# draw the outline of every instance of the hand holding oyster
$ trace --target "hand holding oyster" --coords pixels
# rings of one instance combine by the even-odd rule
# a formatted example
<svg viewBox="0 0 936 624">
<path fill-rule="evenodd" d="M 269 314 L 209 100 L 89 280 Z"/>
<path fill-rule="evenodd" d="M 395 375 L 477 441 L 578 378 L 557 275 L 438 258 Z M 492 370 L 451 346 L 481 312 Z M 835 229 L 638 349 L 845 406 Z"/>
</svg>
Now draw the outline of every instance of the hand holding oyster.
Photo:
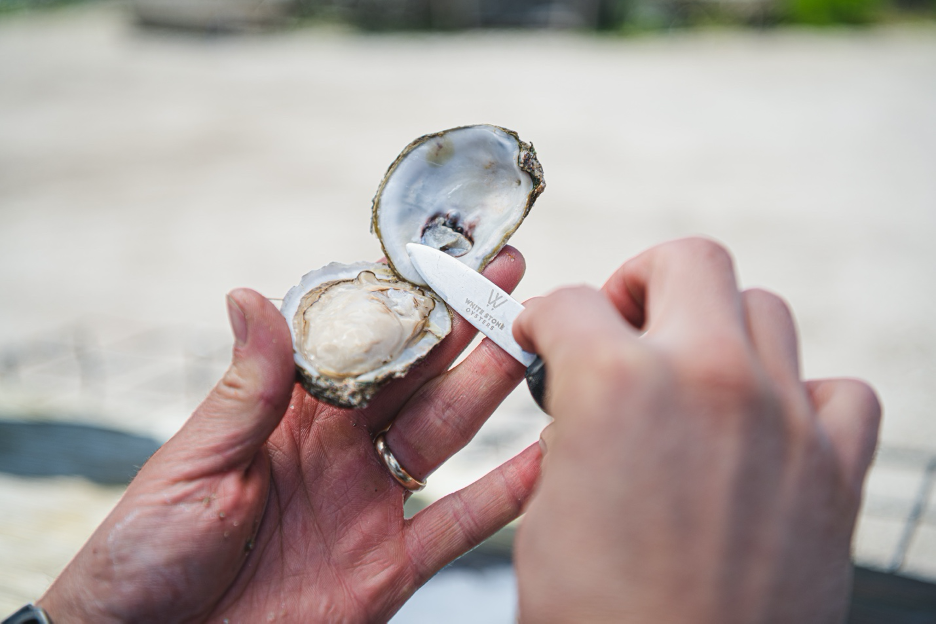
<svg viewBox="0 0 936 624">
<path fill-rule="evenodd" d="M 480 272 L 509 240 L 546 186 L 532 145 L 522 142 L 515 132 L 489 124 L 456 128 L 420 137 L 408 145 L 388 169 L 373 201 L 372 224 L 389 264 L 361 262 L 348 265 L 333 263 L 305 275 L 285 296 L 281 310 L 290 327 L 297 370 L 302 384 L 313 396 L 342 408 L 364 407 L 383 384 L 406 373 L 448 334 L 452 326 L 451 313 L 443 301 L 427 286 L 409 260 L 406 243 L 420 243 L 443 251 Z"/>
</svg>

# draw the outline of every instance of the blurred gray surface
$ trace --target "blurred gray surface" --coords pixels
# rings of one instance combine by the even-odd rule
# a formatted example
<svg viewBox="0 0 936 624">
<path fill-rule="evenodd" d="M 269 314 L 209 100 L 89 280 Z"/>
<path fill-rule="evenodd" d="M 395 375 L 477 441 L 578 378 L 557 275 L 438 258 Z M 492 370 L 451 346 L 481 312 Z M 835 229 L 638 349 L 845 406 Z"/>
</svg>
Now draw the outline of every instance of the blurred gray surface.
<svg viewBox="0 0 936 624">
<path fill-rule="evenodd" d="M 0 404 L 3 420 L 82 423 L 164 441 L 223 371 L 229 345 L 223 294 L 241 285 L 278 298 L 307 271 L 329 262 L 379 258 L 380 247 L 368 231 L 370 200 L 387 165 L 417 135 L 466 123 L 491 122 L 517 130 L 540 154 L 549 187 L 512 242 L 527 256 L 528 274 L 516 293 L 522 300 L 568 283 L 600 284 L 625 258 L 660 240 L 692 234 L 715 236 L 733 248 L 743 285 L 767 286 L 784 294 L 798 313 L 807 376 L 852 375 L 873 380 L 885 404 L 882 456 L 871 477 L 856 552 L 860 561 L 936 578 L 936 502 L 932 493 L 936 356 L 936 278 L 936 115 L 936 31 L 929 27 L 854 31 L 703 32 L 624 39 L 541 33 L 366 36 L 323 27 L 243 38 L 140 32 L 117 5 L 4 18 L 0 23 Z M 74 477 L 34 478 L 0 475 L 0 610 L 37 596 L 119 496 L 119 489 Z M 459 488 L 528 444 L 546 422 L 520 388 L 460 456 L 430 480 L 432 496 Z"/>
<path fill-rule="evenodd" d="M 433 578 L 419 591 L 418 596 L 406 603 L 392 620 L 392 624 L 419 624 L 443 621 L 449 624 L 470 624 L 481 622 L 488 624 L 512 624 L 516 622 L 516 580 L 510 565 L 490 567 L 480 571 L 455 568 L 447 569 Z"/>
<path fill-rule="evenodd" d="M 142 25 L 218 32 L 262 29 L 281 25 L 290 17 L 296 4 L 293 0 L 131 0 L 129 4 L 136 19 Z"/>
</svg>

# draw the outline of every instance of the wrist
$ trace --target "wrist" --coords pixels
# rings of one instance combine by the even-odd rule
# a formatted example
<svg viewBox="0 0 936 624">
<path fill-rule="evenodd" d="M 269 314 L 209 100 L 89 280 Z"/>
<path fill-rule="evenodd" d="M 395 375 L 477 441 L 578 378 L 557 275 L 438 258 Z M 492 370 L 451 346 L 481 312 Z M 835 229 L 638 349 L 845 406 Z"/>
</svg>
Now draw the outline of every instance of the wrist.
<svg viewBox="0 0 936 624">
<path fill-rule="evenodd" d="M 74 592 L 66 577 L 67 570 L 57 579 L 41 598 L 33 603 L 46 613 L 50 623 L 57 624 L 72 622 L 95 622 L 104 623 L 114 620 L 99 610 L 100 601 L 85 588 L 80 587 Z"/>
</svg>

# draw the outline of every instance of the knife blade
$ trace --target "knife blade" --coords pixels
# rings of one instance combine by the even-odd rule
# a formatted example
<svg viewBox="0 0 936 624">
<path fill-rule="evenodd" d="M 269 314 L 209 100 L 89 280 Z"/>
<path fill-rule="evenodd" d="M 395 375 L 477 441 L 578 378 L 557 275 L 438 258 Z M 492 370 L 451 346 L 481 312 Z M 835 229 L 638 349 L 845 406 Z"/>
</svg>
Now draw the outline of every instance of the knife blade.
<svg viewBox="0 0 936 624">
<path fill-rule="evenodd" d="M 544 412 L 546 368 L 542 360 L 535 354 L 523 350 L 513 337 L 512 326 L 515 319 L 525 307 L 507 293 L 482 275 L 446 253 L 422 244 L 408 243 L 406 248 L 413 265 L 432 290 L 467 321 L 518 361 L 527 366 L 526 379 L 533 398 Z"/>
</svg>

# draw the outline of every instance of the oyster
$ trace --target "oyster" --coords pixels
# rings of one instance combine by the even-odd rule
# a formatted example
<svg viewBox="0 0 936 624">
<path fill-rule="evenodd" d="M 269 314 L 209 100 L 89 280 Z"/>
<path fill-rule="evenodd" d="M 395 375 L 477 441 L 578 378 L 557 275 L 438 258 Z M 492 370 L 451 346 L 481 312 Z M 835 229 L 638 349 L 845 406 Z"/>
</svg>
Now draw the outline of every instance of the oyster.
<svg viewBox="0 0 936 624">
<path fill-rule="evenodd" d="M 302 385 L 313 395 L 340 407 L 358 407 L 366 404 L 383 383 L 394 377 L 401 376 L 416 362 L 422 359 L 451 329 L 451 315 L 445 304 L 432 292 L 399 279 L 385 264 L 362 262 L 349 265 L 333 263 L 305 275 L 299 284 L 291 289 L 283 299 L 282 312 L 289 322 L 294 348 L 294 358 Z"/>
<path fill-rule="evenodd" d="M 382 181 L 373 202 L 372 225 L 390 265 L 362 262 L 349 265 L 333 263 L 305 275 L 285 296 L 281 310 L 290 326 L 299 381 L 311 394 L 336 406 L 352 408 L 364 406 L 384 383 L 405 373 L 447 335 L 452 327 L 451 311 L 427 286 L 410 261 L 404 245 L 412 241 L 439 248 L 479 271 L 484 268 L 514 233 L 546 185 L 532 145 L 523 143 L 513 131 L 490 125 L 460 127 L 415 139 L 395 160 Z"/>
<path fill-rule="evenodd" d="M 545 187 L 542 170 L 532 145 L 522 142 L 515 132 L 491 125 L 478 125 L 457 128 L 421 137 L 410 144 L 391 165 L 373 201 L 372 227 L 393 270 L 406 280 L 421 285 L 425 283 L 410 261 L 405 248 L 407 243 L 420 243 L 445 251 L 479 272 L 492 260 L 519 226 Z"/>
</svg>

